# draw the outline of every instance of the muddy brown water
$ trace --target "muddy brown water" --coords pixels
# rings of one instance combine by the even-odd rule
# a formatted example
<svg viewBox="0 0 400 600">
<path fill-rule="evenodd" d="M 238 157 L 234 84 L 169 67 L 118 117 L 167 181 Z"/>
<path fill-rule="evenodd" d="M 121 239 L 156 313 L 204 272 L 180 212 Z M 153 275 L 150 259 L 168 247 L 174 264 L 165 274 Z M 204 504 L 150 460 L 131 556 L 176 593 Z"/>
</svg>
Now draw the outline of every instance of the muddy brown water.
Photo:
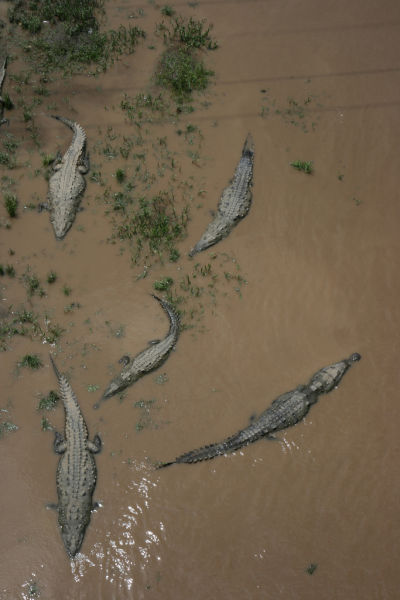
<svg viewBox="0 0 400 600">
<path fill-rule="evenodd" d="M 201 162 L 193 167 L 173 133 L 177 124 L 153 127 L 151 136 L 169 135 L 185 176 L 194 174 L 196 185 L 204 185 L 200 208 L 193 201 L 187 238 L 178 244 L 182 257 L 175 265 L 153 265 L 147 278 L 136 280 L 140 267 L 131 268 L 128 249 L 107 243 L 111 230 L 97 184 L 89 180 L 78 218 L 63 243 L 55 241 L 47 213 L 23 212 L 10 229 L 1 228 L 1 262 L 13 262 L 19 276 L 27 264 L 43 278 L 53 268 L 59 279 L 41 300 L 34 295 L 29 305 L 19 280 L 1 279 L 3 306 L 24 304 L 49 315 L 67 329 L 55 349 L 59 368 L 67 373 L 80 402 L 91 436 L 100 432 L 104 451 L 96 457 L 99 476 L 94 498 L 104 505 L 94 513 L 78 558 L 68 561 L 54 514 L 45 505 L 56 500 L 55 475 L 58 458 L 52 453 L 53 432 L 42 432 L 37 396 L 57 387 L 47 356 L 50 347 L 35 340 L 15 337 L 1 357 L 2 403 L 20 429 L 1 438 L 1 530 L 0 599 L 39 597 L 45 599 L 256 599 L 393 600 L 399 597 L 400 528 L 399 407 L 399 153 L 400 126 L 399 9 L 397 1 L 248 1 L 174 4 L 181 14 L 211 21 L 221 48 L 206 57 L 217 77 L 204 98 L 208 103 L 186 119 L 202 129 Z M 183 332 L 175 350 L 160 370 L 143 378 L 128 390 L 123 401 L 109 399 L 97 413 L 91 408 L 117 368 L 121 354 L 134 354 L 168 330 L 165 315 L 150 296 L 153 281 L 167 273 L 174 278 L 192 267 L 185 253 L 196 243 L 233 171 L 248 130 L 255 139 L 254 201 L 249 215 L 216 250 L 235 258 L 247 282 L 238 294 L 221 284 L 214 304 L 206 301 L 201 325 Z M 237 453 L 197 465 L 177 465 L 156 472 L 151 464 L 229 435 L 246 425 L 251 414 L 262 412 L 277 395 L 305 382 L 317 369 L 357 351 L 364 357 L 344 377 L 338 389 L 321 399 L 302 423 L 281 433 L 279 443 L 259 441 Z M 133 56 L 125 57 L 97 79 L 83 76 L 53 83 L 50 101 L 58 104 L 58 112 L 76 119 L 86 128 L 91 151 L 110 125 L 119 134 L 130 129 L 118 107 L 124 91 L 131 95 L 146 90 L 157 56 L 144 43 Z M 21 204 L 46 195 L 47 182 L 31 173 L 41 159 L 33 146 L 27 156 L 33 168 L 12 171 Z M 45 107 L 37 116 L 44 153 L 66 148 L 71 136 L 63 125 L 49 120 Z M 110 27 L 125 21 L 137 6 L 125 1 L 106 6 Z M 46 365 L 36 372 L 15 368 L 20 357 L 38 351 Z M 109 179 L 120 165 L 129 169 L 129 161 L 107 161 L 96 152 L 91 159 Z M 139 25 L 150 32 L 160 14 L 148 3 Z M 290 160 L 314 160 L 314 174 L 310 177 L 289 167 Z M 55 428 L 63 428 L 62 408 L 46 414 Z M 21 136 L 25 126 L 15 118 L 7 131 Z M 288 97 L 307 108 L 305 116 L 293 113 Z M 82 308 L 67 314 L 63 308 L 74 300 Z M 68 298 L 61 293 L 64 283 L 73 290 Z M 202 265 L 210 261 L 210 252 L 198 258 Z M 167 380 L 162 384 L 155 378 L 164 372 Z"/>
</svg>

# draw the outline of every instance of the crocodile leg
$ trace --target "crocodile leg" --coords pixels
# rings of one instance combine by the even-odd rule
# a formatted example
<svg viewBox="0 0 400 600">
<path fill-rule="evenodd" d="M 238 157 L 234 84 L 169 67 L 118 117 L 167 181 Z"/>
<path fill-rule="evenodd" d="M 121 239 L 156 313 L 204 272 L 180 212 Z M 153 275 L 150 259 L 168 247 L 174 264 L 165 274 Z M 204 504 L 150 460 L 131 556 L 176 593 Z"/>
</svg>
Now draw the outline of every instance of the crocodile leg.
<svg viewBox="0 0 400 600">
<path fill-rule="evenodd" d="M 100 452 L 102 447 L 102 443 L 100 438 L 98 434 L 96 434 L 93 440 L 94 441 L 87 440 L 86 444 L 87 448 L 92 454 L 96 454 Z"/>
<path fill-rule="evenodd" d="M 55 432 L 55 437 L 53 445 L 54 451 L 58 454 L 62 454 L 66 451 L 67 445 L 65 440 L 64 439 L 63 435 L 58 432 Z"/>
<path fill-rule="evenodd" d="M 78 170 L 81 174 L 85 174 L 89 171 L 90 167 L 89 153 L 87 151 L 87 153 L 83 155 L 80 163 L 78 166 Z"/>
</svg>

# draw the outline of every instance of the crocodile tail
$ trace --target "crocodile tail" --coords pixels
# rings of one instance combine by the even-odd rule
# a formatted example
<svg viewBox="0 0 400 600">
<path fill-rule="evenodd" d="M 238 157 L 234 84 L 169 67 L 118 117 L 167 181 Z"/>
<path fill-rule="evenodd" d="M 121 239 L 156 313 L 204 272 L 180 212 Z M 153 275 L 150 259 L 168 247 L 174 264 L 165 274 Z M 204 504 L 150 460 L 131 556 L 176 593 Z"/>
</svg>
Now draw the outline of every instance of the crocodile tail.
<svg viewBox="0 0 400 600">
<path fill-rule="evenodd" d="M 60 381 L 62 377 L 62 376 L 56 365 L 54 360 L 51 354 L 49 354 L 50 360 L 52 364 L 52 366 L 56 375 L 57 379 Z"/>
<path fill-rule="evenodd" d="M 211 459 L 215 457 L 237 449 L 238 448 L 230 448 L 226 441 L 209 445 L 190 451 L 181 455 L 174 460 L 166 463 L 162 463 L 156 468 L 163 468 L 170 465 L 177 463 L 186 463 L 191 464 Z"/>
<path fill-rule="evenodd" d="M 170 322 L 169 334 L 173 333 L 176 337 L 179 333 L 180 321 L 179 315 L 175 311 L 170 303 L 154 294 L 150 295 L 159 302 L 164 310 L 167 314 L 169 318 Z"/>
<path fill-rule="evenodd" d="M 76 126 L 74 122 L 64 117 L 56 115 L 51 115 L 51 117 L 63 123 L 67 126 L 73 131 L 75 132 Z"/>
</svg>

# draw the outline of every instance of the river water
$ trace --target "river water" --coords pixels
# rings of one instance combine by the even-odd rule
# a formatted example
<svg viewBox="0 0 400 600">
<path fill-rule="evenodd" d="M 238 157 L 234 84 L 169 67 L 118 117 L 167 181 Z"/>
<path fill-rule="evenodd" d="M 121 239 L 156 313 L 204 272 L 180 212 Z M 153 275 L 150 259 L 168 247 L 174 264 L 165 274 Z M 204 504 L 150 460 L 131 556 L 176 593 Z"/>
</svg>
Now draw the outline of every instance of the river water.
<svg viewBox="0 0 400 600">
<path fill-rule="evenodd" d="M 3 307 L 24 305 L 59 322 L 65 331 L 53 351 L 78 397 L 91 437 L 99 431 L 104 449 L 97 457 L 98 481 L 94 496 L 103 506 L 93 514 L 80 554 L 72 562 L 66 556 L 54 514 L 45 505 L 56 500 L 55 475 L 58 458 L 52 451 L 53 432 L 42 430 L 37 398 L 57 386 L 48 358 L 49 344 L 15 336 L 1 358 L 3 408 L 20 429 L 1 438 L 1 534 L 0 599 L 175 599 L 393 600 L 399 597 L 399 425 L 399 218 L 400 128 L 399 5 L 395 0 L 199 1 L 172 5 L 180 14 L 212 22 L 220 48 L 204 57 L 216 74 L 207 92 L 199 98 L 195 113 L 149 128 L 150 141 L 165 136 L 179 164 L 179 177 L 193 182 L 187 238 L 177 244 L 182 257 L 175 263 L 132 264 L 126 243 L 109 243 L 112 227 L 103 198 L 104 188 L 90 178 L 76 221 L 63 242 L 56 242 L 47 214 L 22 209 L 10 228 L 1 228 L 1 262 L 14 264 L 18 277 L 1 279 Z M 154 90 L 150 78 L 163 43 L 151 33 L 161 18 L 157 7 L 147 3 L 136 23 L 151 34 L 134 55 L 122 59 L 98 78 L 83 76 L 51 83 L 52 96 L 36 111 L 41 140 L 40 151 L 28 142 L 20 157 L 29 164 L 12 172 L 21 206 L 46 199 L 47 181 L 32 174 L 41 163 L 40 152 L 65 151 L 71 135 L 64 125 L 49 119 L 46 104 L 55 103 L 59 114 L 77 120 L 87 132 L 92 165 L 117 190 L 113 175 L 118 167 L 133 173 L 132 159 L 110 158 L 102 150 L 106 137 L 129 135 L 135 130 L 118 106 L 123 96 Z M 308 381 L 317 369 L 357 352 L 363 355 L 333 392 L 321 398 L 303 422 L 280 433 L 278 442 L 260 441 L 234 454 L 196 465 L 175 465 L 157 472 L 153 465 L 200 446 L 220 440 L 245 426 L 280 394 Z M 118 358 L 141 351 L 151 339 L 163 337 L 168 327 L 164 313 L 150 295 L 156 278 L 192 273 L 195 264 L 211 265 L 216 275 L 209 289 L 191 305 L 198 315 L 180 337 L 166 364 L 128 389 L 123 400 L 111 398 L 97 412 L 91 407 L 118 369 Z M 220 245 L 190 260 L 186 254 L 199 238 L 235 168 L 247 133 L 251 131 L 255 144 L 253 203 L 249 214 Z M 19 278 L 28 265 L 44 282 L 50 269 L 58 273 L 57 283 L 45 286 L 46 296 L 28 298 Z M 140 7 L 124 1 L 107 4 L 108 26 L 116 27 Z M 194 159 L 176 130 L 189 124 L 202 131 L 199 153 Z M 45 367 L 33 372 L 15 366 L 25 353 L 41 355 Z M 307 175 L 289 166 L 295 160 L 313 161 L 314 174 Z M 63 429 L 63 410 L 59 407 L 46 415 L 54 428 Z M 9 134 L 24 135 L 24 122 L 10 113 Z M 240 267 L 241 285 L 224 273 L 237 274 Z"/>
</svg>

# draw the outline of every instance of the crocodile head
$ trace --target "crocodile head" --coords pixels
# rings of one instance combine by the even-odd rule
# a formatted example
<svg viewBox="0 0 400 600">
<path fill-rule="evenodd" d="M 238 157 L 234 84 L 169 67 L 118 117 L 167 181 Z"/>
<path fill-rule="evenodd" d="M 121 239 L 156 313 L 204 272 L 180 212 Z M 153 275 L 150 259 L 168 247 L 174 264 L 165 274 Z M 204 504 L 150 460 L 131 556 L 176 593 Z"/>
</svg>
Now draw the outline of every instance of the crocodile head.
<svg viewBox="0 0 400 600">
<path fill-rule="evenodd" d="M 65 236 L 71 227 L 72 223 L 72 219 L 65 218 L 65 215 L 62 216 L 55 214 L 51 219 L 56 239 L 61 241 Z"/>
</svg>

